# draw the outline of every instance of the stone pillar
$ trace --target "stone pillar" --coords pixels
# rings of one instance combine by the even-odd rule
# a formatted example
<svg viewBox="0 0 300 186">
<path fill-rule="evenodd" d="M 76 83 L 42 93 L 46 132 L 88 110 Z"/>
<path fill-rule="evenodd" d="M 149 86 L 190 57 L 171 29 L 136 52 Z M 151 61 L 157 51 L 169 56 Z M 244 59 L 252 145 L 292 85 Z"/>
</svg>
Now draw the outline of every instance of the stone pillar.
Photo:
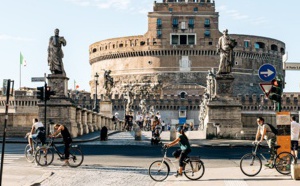
<svg viewBox="0 0 300 186">
<path fill-rule="evenodd" d="M 241 110 L 242 106 L 239 100 L 233 97 L 233 85 L 234 77 L 230 74 L 223 75 L 216 75 L 216 94 L 214 98 L 209 101 L 207 106 L 208 110 L 207 115 L 207 123 L 211 123 L 219 129 L 218 135 L 225 137 L 229 137 L 234 138 L 239 135 L 242 128 L 241 114 Z"/>
<path fill-rule="evenodd" d="M 77 107 L 76 114 L 76 119 L 78 130 L 78 134 L 79 136 L 83 135 L 83 131 L 82 118 L 82 111 L 81 107 Z"/>
<path fill-rule="evenodd" d="M 89 132 L 87 122 L 87 109 L 84 108 L 82 111 L 82 122 L 83 130 L 83 134 L 88 134 Z"/>
<path fill-rule="evenodd" d="M 93 112 L 89 110 L 87 112 L 87 125 L 89 130 L 89 134 L 91 132 L 94 132 L 93 121 Z"/>
</svg>

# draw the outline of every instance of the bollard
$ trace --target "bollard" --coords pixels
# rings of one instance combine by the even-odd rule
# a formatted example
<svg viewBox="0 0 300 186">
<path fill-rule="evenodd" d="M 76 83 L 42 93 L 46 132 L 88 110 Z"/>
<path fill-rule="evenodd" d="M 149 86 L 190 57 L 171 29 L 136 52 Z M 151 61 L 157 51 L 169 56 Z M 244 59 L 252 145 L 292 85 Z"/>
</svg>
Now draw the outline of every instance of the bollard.
<svg viewBox="0 0 300 186">
<path fill-rule="evenodd" d="M 170 141 L 172 141 L 176 139 L 177 137 L 176 130 L 174 126 L 172 126 L 170 132 Z"/>
<path fill-rule="evenodd" d="M 140 127 L 136 127 L 135 130 L 135 140 L 139 140 L 140 142 L 141 138 L 142 133 Z"/>
<path fill-rule="evenodd" d="M 101 128 L 100 135 L 100 141 L 106 141 L 108 138 L 108 130 L 106 126 L 104 126 Z"/>
<path fill-rule="evenodd" d="M 300 164 L 291 164 L 291 175 L 294 180 L 300 180 Z"/>
</svg>

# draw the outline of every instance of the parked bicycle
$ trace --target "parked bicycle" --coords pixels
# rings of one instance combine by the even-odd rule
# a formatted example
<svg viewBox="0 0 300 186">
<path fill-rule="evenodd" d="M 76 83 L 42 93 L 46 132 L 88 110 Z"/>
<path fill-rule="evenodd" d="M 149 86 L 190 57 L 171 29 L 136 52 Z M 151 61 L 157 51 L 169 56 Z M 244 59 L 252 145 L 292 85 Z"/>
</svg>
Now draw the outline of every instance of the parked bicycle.
<svg viewBox="0 0 300 186">
<path fill-rule="evenodd" d="M 257 152 L 260 147 L 260 143 L 254 143 L 252 153 L 248 153 L 243 156 L 240 161 L 240 168 L 243 173 L 248 176 L 254 176 L 258 174 L 261 171 L 262 167 L 262 161 L 260 157 L 257 155 L 260 155 L 263 159 L 263 160 L 267 161 L 267 160 L 261 152 L 257 154 Z M 275 147 L 276 151 L 276 155 L 270 167 L 268 168 L 275 168 L 278 172 L 284 175 L 286 175 L 290 174 L 291 170 L 291 164 L 294 160 L 294 156 L 289 152 L 282 152 L 278 154 L 277 155 L 277 150 L 281 147 L 277 145 Z"/>
<path fill-rule="evenodd" d="M 170 172 L 170 165 L 168 164 L 171 164 L 175 170 L 178 170 L 178 159 L 172 160 L 171 159 L 167 157 L 167 149 L 169 148 L 162 147 L 162 151 L 164 155 L 163 159 L 161 160 L 154 161 L 149 167 L 148 173 L 151 178 L 155 181 L 161 181 L 165 180 L 168 176 Z M 185 162 L 183 173 L 188 179 L 193 180 L 197 180 L 201 178 L 204 174 L 205 170 L 204 164 L 200 159 L 200 157 L 187 157 L 184 162 Z"/>
<path fill-rule="evenodd" d="M 65 160 L 64 155 L 62 152 L 60 152 L 54 142 L 54 138 L 50 138 L 50 141 L 46 148 L 38 148 L 35 155 L 35 159 L 37 163 L 41 166 L 47 166 L 51 164 L 53 162 L 54 158 L 54 151 L 58 156 L 60 161 L 64 161 Z M 70 147 L 69 166 L 72 167 L 77 167 L 81 165 L 83 163 L 84 157 L 83 153 L 77 145 L 72 145 L 71 143 Z"/>
</svg>

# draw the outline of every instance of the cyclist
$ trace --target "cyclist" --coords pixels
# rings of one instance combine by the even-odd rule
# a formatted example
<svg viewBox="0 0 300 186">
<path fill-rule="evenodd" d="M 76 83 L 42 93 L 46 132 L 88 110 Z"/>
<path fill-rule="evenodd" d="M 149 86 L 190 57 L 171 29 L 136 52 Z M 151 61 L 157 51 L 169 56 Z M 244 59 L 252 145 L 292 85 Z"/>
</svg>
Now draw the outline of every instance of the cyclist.
<svg viewBox="0 0 300 186">
<path fill-rule="evenodd" d="M 267 142 L 268 146 L 270 150 L 270 158 L 267 164 L 264 165 L 268 167 L 270 167 L 271 166 L 275 156 L 276 156 L 276 151 L 275 147 L 276 139 L 276 134 L 273 133 L 271 129 L 268 125 L 264 123 L 264 119 L 262 117 L 258 117 L 257 120 L 257 124 L 258 126 L 255 141 L 255 143 L 260 143 L 265 139 Z"/>
<path fill-rule="evenodd" d="M 174 140 L 174 141 L 170 143 L 165 145 L 168 148 L 177 144 L 178 143 L 179 143 L 180 149 L 177 150 L 173 152 L 173 156 L 178 159 L 179 157 L 179 169 L 175 175 L 174 175 L 175 177 L 182 176 L 182 172 L 184 168 L 184 161 L 187 157 L 187 156 L 191 151 L 190 143 L 189 142 L 188 138 L 185 134 L 183 127 L 179 127 L 178 126 L 177 131 L 179 134 L 178 138 Z"/>
<path fill-rule="evenodd" d="M 64 146 L 65 144 L 64 153 L 65 157 L 64 157 L 65 159 L 65 163 L 61 166 L 69 166 L 69 162 L 68 158 L 69 160 L 70 148 L 70 144 L 72 143 L 72 139 L 68 129 L 63 125 L 59 124 L 55 124 L 54 126 L 54 130 L 57 130 L 51 135 L 49 136 L 52 137 L 56 137 L 60 133 L 63 138 Z"/>
<path fill-rule="evenodd" d="M 31 130 L 29 134 L 28 140 L 29 146 L 30 144 L 30 149 L 26 150 L 29 152 L 27 153 L 32 153 L 33 145 L 32 139 L 36 139 L 36 138 L 40 139 L 40 140 L 43 146 L 44 144 L 45 146 L 46 138 L 46 131 L 44 126 L 41 121 L 40 123 L 39 120 L 36 118 L 33 119 L 33 124 Z"/>
</svg>

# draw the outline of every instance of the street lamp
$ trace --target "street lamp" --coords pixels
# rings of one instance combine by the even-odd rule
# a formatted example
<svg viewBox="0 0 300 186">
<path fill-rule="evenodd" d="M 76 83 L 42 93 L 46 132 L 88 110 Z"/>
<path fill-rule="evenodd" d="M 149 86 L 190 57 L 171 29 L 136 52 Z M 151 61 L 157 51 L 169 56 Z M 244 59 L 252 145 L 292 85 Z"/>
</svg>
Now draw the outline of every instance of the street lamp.
<svg viewBox="0 0 300 186">
<path fill-rule="evenodd" d="M 96 73 L 94 77 L 95 83 L 95 91 L 96 89 L 95 94 L 95 98 L 94 96 L 95 100 L 94 103 L 94 107 L 93 111 L 97 112 L 98 114 L 99 112 L 98 101 L 97 96 L 97 92 L 98 80 L 99 76 L 97 72 Z"/>
</svg>

